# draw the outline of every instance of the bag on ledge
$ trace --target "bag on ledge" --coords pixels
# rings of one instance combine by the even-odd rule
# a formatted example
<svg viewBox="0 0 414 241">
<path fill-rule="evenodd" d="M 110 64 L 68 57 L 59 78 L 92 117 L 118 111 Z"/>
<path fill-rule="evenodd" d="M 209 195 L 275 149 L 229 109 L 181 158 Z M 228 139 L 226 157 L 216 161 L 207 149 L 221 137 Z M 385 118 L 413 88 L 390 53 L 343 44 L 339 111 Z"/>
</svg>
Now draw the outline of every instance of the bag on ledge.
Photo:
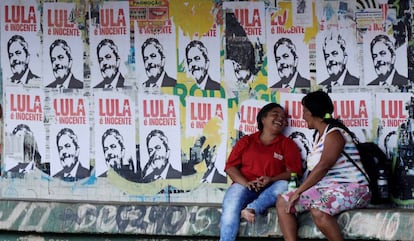
<svg viewBox="0 0 414 241">
<path fill-rule="evenodd" d="M 362 164 L 365 171 L 361 170 L 357 164 L 354 161 L 347 153 L 343 151 L 343 153 L 364 175 L 368 180 L 370 189 L 372 194 L 371 203 L 375 205 L 386 204 L 390 203 L 390 178 L 389 168 L 387 168 L 389 162 L 385 153 L 380 149 L 378 145 L 372 142 L 360 142 L 354 138 L 355 143 L 360 155 Z"/>
<path fill-rule="evenodd" d="M 379 148 L 377 144 L 370 142 L 363 143 L 357 143 L 357 148 L 360 154 L 362 163 L 366 172 L 370 179 L 369 183 L 372 195 L 371 204 L 387 204 L 391 202 L 390 195 L 390 171 L 389 173 L 390 168 L 387 168 L 389 162 L 385 153 Z"/>
</svg>

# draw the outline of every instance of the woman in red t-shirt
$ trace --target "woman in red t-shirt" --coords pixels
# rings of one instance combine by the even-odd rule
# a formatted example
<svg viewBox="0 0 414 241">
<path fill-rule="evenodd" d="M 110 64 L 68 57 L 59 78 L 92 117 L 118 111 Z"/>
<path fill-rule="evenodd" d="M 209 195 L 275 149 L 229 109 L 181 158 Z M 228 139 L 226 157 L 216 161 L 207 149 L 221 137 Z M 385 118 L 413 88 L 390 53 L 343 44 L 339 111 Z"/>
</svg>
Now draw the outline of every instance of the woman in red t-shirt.
<svg viewBox="0 0 414 241">
<path fill-rule="evenodd" d="M 275 205 L 278 194 L 282 193 L 287 190 L 287 181 L 290 177 L 291 171 L 301 175 L 301 158 L 299 150 L 294 141 L 282 134 L 287 122 L 285 110 L 278 103 L 270 103 L 261 108 L 257 116 L 258 132 L 242 137 L 234 146 L 228 158 L 225 168 L 226 173 L 229 175 L 233 182 L 226 192 L 223 200 L 221 221 L 220 226 L 220 240 L 235 240 L 237 235 L 241 216 L 250 222 L 255 222 L 255 216 L 264 212 L 267 208 Z"/>
</svg>

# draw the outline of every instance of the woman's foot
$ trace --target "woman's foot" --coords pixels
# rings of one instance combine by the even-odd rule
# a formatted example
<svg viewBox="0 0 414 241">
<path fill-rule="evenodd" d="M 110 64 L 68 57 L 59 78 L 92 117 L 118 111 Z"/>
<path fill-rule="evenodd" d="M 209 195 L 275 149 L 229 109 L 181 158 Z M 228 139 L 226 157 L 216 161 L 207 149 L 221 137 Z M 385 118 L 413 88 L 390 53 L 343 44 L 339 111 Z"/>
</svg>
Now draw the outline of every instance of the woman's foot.
<svg viewBox="0 0 414 241">
<path fill-rule="evenodd" d="M 241 211 L 241 216 L 249 222 L 252 223 L 255 221 L 255 213 L 254 209 L 246 208 Z"/>
</svg>

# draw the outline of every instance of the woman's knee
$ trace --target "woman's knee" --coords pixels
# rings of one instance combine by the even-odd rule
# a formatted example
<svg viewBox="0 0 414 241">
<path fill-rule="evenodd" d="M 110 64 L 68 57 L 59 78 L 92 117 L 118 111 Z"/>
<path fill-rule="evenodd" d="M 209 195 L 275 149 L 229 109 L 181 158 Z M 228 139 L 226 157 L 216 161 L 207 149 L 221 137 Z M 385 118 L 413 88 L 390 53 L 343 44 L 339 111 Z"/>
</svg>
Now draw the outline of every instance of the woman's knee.
<svg viewBox="0 0 414 241">
<path fill-rule="evenodd" d="M 269 189 L 275 194 L 278 195 L 286 191 L 288 183 L 286 180 L 280 180 L 271 184 L 268 188 Z"/>
<path fill-rule="evenodd" d="M 276 208 L 277 212 L 281 211 L 285 211 L 284 210 L 286 207 L 287 203 L 285 199 L 280 195 L 278 195 L 278 197 L 276 201 Z"/>
<path fill-rule="evenodd" d="M 317 225 L 322 223 L 328 218 L 332 216 L 328 214 L 317 209 L 312 208 L 310 211 L 311 214 L 314 221 Z"/>
</svg>

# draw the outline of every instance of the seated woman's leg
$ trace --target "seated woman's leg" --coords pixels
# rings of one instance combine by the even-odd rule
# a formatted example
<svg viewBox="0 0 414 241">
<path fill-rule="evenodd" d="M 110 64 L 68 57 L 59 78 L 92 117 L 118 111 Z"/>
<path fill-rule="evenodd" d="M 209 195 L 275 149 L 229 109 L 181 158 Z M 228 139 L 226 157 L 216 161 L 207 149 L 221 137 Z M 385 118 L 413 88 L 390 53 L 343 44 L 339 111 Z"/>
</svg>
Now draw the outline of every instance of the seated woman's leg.
<svg viewBox="0 0 414 241">
<path fill-rule="evenodd" d="M 222 207 L 222 211 L 220 225 L 220 241 L 235 240 L 237 235 L 240 223 L 240 215 L 241 211 L 246 205 L 248 203 L 255 198 L 256 198 L 257 194 L 253 191 L 248 190 L 246 187 L 237 183 L 233 183 L 227 190 L 223 199 Z"/>
<path fill-rule="evenodd" d="M 287 201 L 281 196 L 279 196 L 276 203 L 276 207 L 278 219 L 278 222 L 282 232 L 284 240 L 287 241 L 293 241 L 297 240 L 297 223 L 296 216 L 293 214 L 286 212 L 287 205 Z"/>
<path fill-rule="evenodd" d="M 335 217 L 321 211 L 317 209 L 312 208 L 310 211 L 315 224 L 319 229 L 325 236 L 329 241 L 341 241 L 343 240 L 340 228 Z"/>
</svg>

